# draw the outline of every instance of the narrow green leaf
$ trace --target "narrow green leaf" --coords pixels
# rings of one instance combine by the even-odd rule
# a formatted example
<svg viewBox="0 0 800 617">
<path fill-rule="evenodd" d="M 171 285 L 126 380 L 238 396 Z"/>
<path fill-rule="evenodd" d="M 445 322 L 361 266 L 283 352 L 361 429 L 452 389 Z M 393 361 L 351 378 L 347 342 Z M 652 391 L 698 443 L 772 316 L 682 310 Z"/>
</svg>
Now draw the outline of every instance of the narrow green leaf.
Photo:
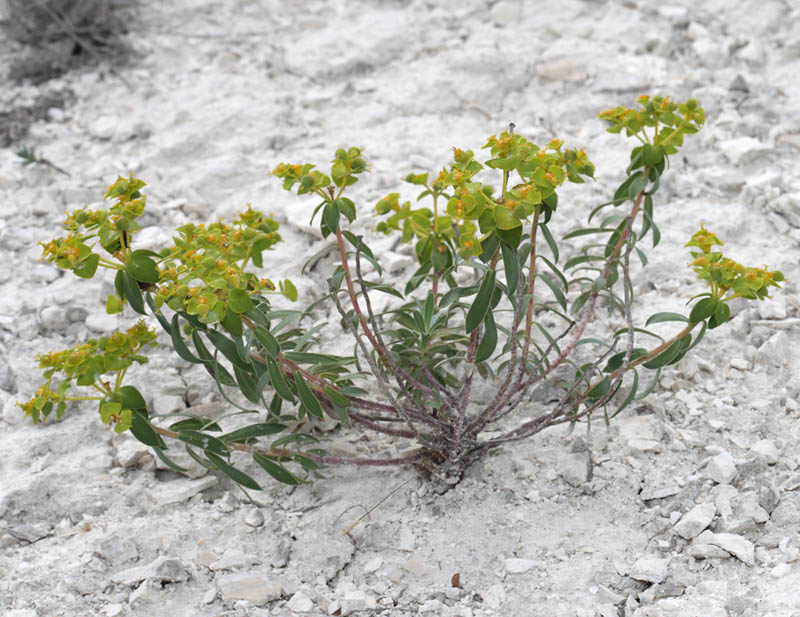
<svg viewBox="0 0 800 617">
<path fill-rule="evenodd" d="M 323 391 L 334 404 L 342 408 L 345 408 L 349 407 L 350 403 L 349 399 L 339 392 L 330 386 L 324 386 Z"/>
<path fill-rule="evenodd" d="M 569 239 L 585 235 L 604 233 L 611 233 L 615 230 L 612 228 L 585 228 L 583 229 L 578 229 L 568 233 L 564 237 L 564 239 Z"/>
<path fill-rule="evenodd" d="M 554 281 L 552 281 L 548 275 L 544 273 L 535 275 L 546 284 L 551 290 L 560 306 L 561 306 L 562 310 L 567 310 L 567 304 L 566 299 L 563 293 L 559 288 Z"/>
<path fill-rule="evenodd" d="M 265 328 L 258 326 L 253 333 L 259 342 L 273 359 L 276 358 L 280 350 L 280 344 L 271 332 Z"/>
<path fill-rule="evenodd" d="M 292 443 L 318 443 L 319 440 L 313 436 L 308 434 L 298 432 L 289 434 L 274 440 L 270 446 L 272 448 L 279 448 Z"/>
<path fill-rule="evenodd" d="M 186 451 L 198 464 L 207 469 L 213 471 L 218 468 L 208 459 L 202 456 L 197 453 L 187 444 L 185 447 Z"/>
<path fill-rule="evenodd" d="M 241 428 L 219 436 L 219 440 L 225 443 L 232 442 L 245 442 L 251 439 L 263 436 L 276 434 L 286 430 L 287 426 L 282 423 L 258 423 Z"/>
<path fill-rule="evenodd" d="M 591 400 L 598 400 L 605 396 L 609 391 L 611 382 L 608 376 L 606 376 L 598 383 L 594 386 L 587 392 L 586 397 Z"/>
<path fill-rule="evenodd" d="M 646 207 L 642 212 L 644 220 L 649 223 L 649 227 L 652 227 L 652 246 L 656 247 L 660 241 L 661 237 L 660 231 L 658 227 L 655 223 L 652 213 L 652 207 L 651 206 L 649 210 Z"/>
<path fill-rule="evenodd" d="M 513 295 L 516 289 L 519 277 L 519 271 L 516 251 L 511 247 L 504 243 L 501 243 L 501 248 L 504 268 L 509 298 Z"/>
<path fill-rule="evenodd" d="M 303 406 L 309 414 L 319 419 L 323 419 L 323 412 L 319 402 L 300 371 L 295 371 L 294 377 L 297 393 Z"/>
<path fill-rule="evenodd" d="M 179 473 L 185 473 L 189 470 L 185 468 L 178 465 L 168 457 L 164 453 L 161 449 L 157 448 L 153 448 L 153 450 L 160 460 L 169 468 Z"/>
<path fill-rule="evenodd" d="M 220 432 L 222 429 L 217 423 L 207 418 L 197 417 L 190 417 L 176 422 L 170 425 L 169 429 L 176 432 L 190 430 L 195 431 L 210 430 L 208 431 Z"/>
<path fill-rule="evenodd" d="M 169 321 L 163 314 L 156 306 L 151 294 L 146 292 L 145 297 L 146 301 L 152 313 L 156 318 L 163 329 L 171 336 L 171 331 L 172 329 Z"/>
<path fill-rule="evenodd" d="M 146 411 L 139 409 L 134 409 L 132 415 L 132 421 L 131 432 L 138 441 L 155 449 L 166 449 L 166 445 L 161 437 L 155 432 L 148 419 Z"/>
<path fill-rule="evenodd" d="M 475 299 L 468 312 L 466 318 L 466 332 L 470 333 L 479 327 L 480 324 L 489 310 L 492 297 L 494 293 L 496 274 L 495 270 L 490 269 L 486 273 Z"/>
<path fill-rule="evenodd" d="M 237 383 L 227 369 L 217 361 L 216 357 L 211 354 L 205 345 L 198 331 L 192 331 L 192 339 L 198 354 L 205 364 L 206 369 L 220 384 L 232 387 L 237 387 Z"/>
<path fill-rule="evenodd" d="M 665 351 L 642 365 L 651 370 L 652 369 L 660 368 L 667 365 L 681 352 L 683 345 L 683 341 L 680 338 L 671 344 Z"/>
<path fill-rule="evenodd" d="M 271 358 L 267 358 L 267 365 L 270 377 L 270 381 L 277 395 L 283 399 L 291 403 L 295 403 L 295 399 L 290 387 L 281 372 L 276 362 Z"/>
<path fill-rule="evenodd" d="M 220 455 L 225 456 L 229 456 L 229 451 L 225 444 L 217 438 L 192 430 L 179 431 L 176 438 L 188 444 L 193 445 L 209 452 L 213 452 Z"/>
<path fill-rule="evenodd" d="M 248 363 L 240 357 L 236 349 L 235 343 L 230 339 L 221 333 L 213 329 L 209 329 L 206 333 L 211 343 L 234 365 L 247 370 L 249 367 Z"/>
<path fill-rule="evenodd" d="M 633 381 L 630 387 L 628 394 L 622 404 L 610 415 L 611 419 L 617 415 L 631 403 L 635 399 L 638 388 L 638 384 L 639 380 L 637 369 L 633 369 Z"/>
<path fill-rule="evenodd" d="M 640 172 L 638 172 L 631 176 L 632 180 L 630 185 L 628 189 L 628 195 L 630 199 L 635 199 L 641 191 L 645 189 L 649 181 L 647 177 Z"/>
<path fill-rule="evenodd" d="M 243 369 L 236 365 L 233 366 L 233 367 L 236 380 L 239 388 L 243 395 L 250 401 L 254 403 L 260 403 L 260 390 L 257 389 L 256 385 L 257 381 L 253 376 L 251 372 Z"/>
<path fill-rule="evenodd" d="M 555 241 L 546 224 L 540 224 L 539 228 L 542 232 L 545 239 L 551 251 L 553 258 L 553 262 L 556 263 L 559 261 L 559 252 L 557 244 Z"/>
<path fill-rule="evenodd" d="M 321 469 L 321 465 L 312 459 L 307 457 L 300 454 L 293 454 L 292 459 L 303 467 L 303 469 L 310 471 Z"/>
<path fill-rule="evenodd" d="M 204 361 L 194 355 L 189 349 L 183 340 L 180 327 L 178 314 L 174 314 L 172 320 L 171 327 L 169 331 L 172 343 L 176 353 L 184 360 L 191 363 L 198 364 L 204 363 Z"/>
<path fill-rule="evenodd" d="M 336 202 L 327 202 L 323 210 L 323 220 L 327 228 L 331 233 L 335 233 L 338 228 L 340 215 Z"/>
<path fill-rule="evenodd" d="M 372 264 L 379 276 L 382 275 L 383 271 L 378 261 L 376 260 L 372 251 L 367 245 L 351 232 L 347 230 L 341 230 L 344 236 L 357 251 L 360 245 L 362 256 Z"/>
<path fill-rule="evenodd" d="M 703 323 L 700 331 L 693 341 L 689 346 L 686 351 L 688 352 L 698 344 L 703 339 L 708 327 L 707 323 Z"/>
<path fill-rule="evenodd" d="M 134 311 L 143 315 L 145 314 L 144 301 L 140 288 L 136 280 L 127 272 L 121 272 L 121 277 L 120 277 L 122 289 L 124 290 L 124 296 L 127 300 Z"/>
<path fill-rule="evenodd" d="M 280 482 L 289 485 L 297 485 L 301 483 L 301 480 L 295 476 L 280 464 L 263 455 L 254 452 L 253 457 L 254 461 L 264 469 L 267 473 Z"/>
<path fill-rule="evenodd" d="M 686 317 L 680 314 L 672 312 L 659 312 L 650 316 L 646 322 L 646 326 L 650 326 L 651 324 L 665 322 L 680 322 L 687 323 L 690 321 Z"/>
<path fill-rule="evenodd" d="M 206 455 L 217 467 L 222 472 L 240 485 L 253 490 L 261 490 L 260 485 L 251 477 L 245 473 L 237 469 L 212 452 L 207 450 Z"/>
<path fill-rule="evenodd" d="M 546 264 L 559 279 L 563 285 L 565 294 L 569 292 L 569 282 L 563 274 L 554 263 L 542 255 L 537 256 Z"/>
<path fill-rule="evenodd" d="M 496 348 L 498 340 L 497 327 L 492 313 L 488 312 L 484 320 L 485 327 L 483 336 L 476 350 L 475 363 L 483 362 L 491 357 Z"/>
<path fill-rule="evenodd" d="M 651 225 L 651 221 L 653 218 L 653 201 L 651 195 L 646 195 L 645 198 L 643 208 L 643 217 L 641 230 L 639 236 L 641 239 L 645 236 Z"/>
</svg>

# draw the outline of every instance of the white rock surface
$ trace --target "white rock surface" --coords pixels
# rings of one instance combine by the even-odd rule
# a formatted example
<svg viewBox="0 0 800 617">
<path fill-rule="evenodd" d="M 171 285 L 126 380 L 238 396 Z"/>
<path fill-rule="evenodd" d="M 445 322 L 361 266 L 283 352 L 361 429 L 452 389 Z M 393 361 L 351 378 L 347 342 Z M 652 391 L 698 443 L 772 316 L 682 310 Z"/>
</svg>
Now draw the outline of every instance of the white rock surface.
<svg viewBox="0 0 800 617">
<path fill-rule="evenodd" d="M 710 525 L 716 513 L 716 506 L 712 503 L 703 503 L 695 506 L 683 515 L 680 520 L 675 526 L 675 531 L 681 536 L 686 539 L 691 539 L 698 535 Z"/>
<path fill-rule="evenodd" d="M 780 452 L 772 440 L 762 439 L 757 442 L 750 447 L 750 451 L 765 460 L 768 464 L 773 465 L 777 463 L 780 456 Z"/>
<path fill-rule="evenodd" d="M 510 574 L 518 574 L 530 571 L 536 567 L 537 563 L 535 560 L 516 558 L 507 558 L 505 561 L 505 565 L 506 571 Z"/>
<path fill-rule="evenodd" d="M 702 544 L 707 544 L 718 547 L 726 551 L 748 565 L 754 565 L 754 552 L 755 548 L 753 543 L 739 535 L 728 533 L 713 533 L 709 531 L 703 531 L 696 539 L 697 543 Z"/>
<path fill-rule="evenodd" d="M 257 606 L 263 605 L 270 601 L 278 599 L 281 595 L 281 585 L 278 581 L 274 580 L 259 572 L 242 572 L 218 576 L 216 580 L 217 587 L 224 601 L 229 602 L 240 600 L 245 600 Z"/>
<path fill-rule="evenodd" d="M 727 451 L 723 451 L 710 459 L 703 471 L 703 475 L 708 478 L 719 484 L 730 484 L 737 474 L 736 464 L 732 456 Z"/>
<path fill-rule="evenodd" d="M 638 558 L 628 569 L 628 575 L 635 580 L 643 581 L 655 584 L 663 582 L 667 577 L 669 569 L 669 559 L 650 556 Z"/>
<path fill-rule="evenodd" d="M 308 613 L 313 611 L 315 606 L 313 601 L 307 594 L 302 591 L 298 591 L 290 598 L 286 605 L 287 608 L 292 611 L 298 613 Z"/>
<path fill-rule="evenodd" d="M 183 582 L 189 579 L 189 574 L 178 559 L 163 556 L 158 558 L 149 564 L 127 569 L 116 573 L 111 576 L 111 581 L 120 584 L 130 586 L 137 584 L 147 579 L 152 579 L 164 582 Z"/>
</svg>

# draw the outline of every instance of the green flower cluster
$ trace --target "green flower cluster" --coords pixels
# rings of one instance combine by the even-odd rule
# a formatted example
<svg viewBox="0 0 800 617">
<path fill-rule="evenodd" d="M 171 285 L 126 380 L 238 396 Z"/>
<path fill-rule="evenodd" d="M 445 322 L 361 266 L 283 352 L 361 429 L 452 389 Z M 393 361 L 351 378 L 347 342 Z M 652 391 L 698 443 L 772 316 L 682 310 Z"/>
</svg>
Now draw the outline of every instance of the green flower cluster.
<svg viewBox="0 0 800 617">
<path fill-rule="evenodd" d="M 44 384 L 38 388 L 33 398 L 27 402 L 19 405 L 36 423 L 43 421 L 49 416 L 55 406 L 58 418 L 62 417 L 68 400 L 102 400 L 118 389 L 127 369 L 134 363 L 143 364 L 148 362 L 148 358 L 140 353 L 144 349 L 156 346 L 156 333 L 141 320 L 126 331 L 116 331 L 108 336 L 92 339 L 68 349 L 38 355 L 39 367 L 43 369 Z M 123 415 L 121 407 L 115 414 L 107 408 L 102 421 L 107 424 L 113 422 L 116 433 L 126 430 L 131 426 L 131 409 Z M 74 381 L 76 386 L 91 386 L 99 392 L 100 396 L 67 397 Z M 57 372 L 65 377 L 54 388 L 52 381 Z M 107 376 L 116 372 L 115 384 L 105 380 Z"/>
</svg>

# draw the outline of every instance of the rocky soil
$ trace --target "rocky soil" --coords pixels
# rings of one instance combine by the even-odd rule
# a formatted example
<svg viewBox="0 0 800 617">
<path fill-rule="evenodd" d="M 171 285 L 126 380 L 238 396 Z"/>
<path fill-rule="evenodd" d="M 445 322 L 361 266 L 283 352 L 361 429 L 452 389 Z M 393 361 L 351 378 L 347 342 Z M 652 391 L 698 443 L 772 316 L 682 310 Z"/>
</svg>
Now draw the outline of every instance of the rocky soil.
<svg viewBox="0 0 800 617">
<path fill-rule="evenodd" d="M 12 83 L 0 62 L 0 121 L 15 120 L 0 156 L 0 612 L 10 617 L 106 616 L 426 615 L 448 617 L 532 616 L 575 617 L 800 617 L 800 304 L 797 295 L 800 267 L 800 7 L 787 0 L 489 2 L 485 1 L 145 1 L 128 37 L 135 56 L 125 67 L 79 69 L 36 86 Z M 280 219 L 285 243 L 264 261 L 270 275 L 294 279 L 305 302 L 313 300 L 332 261 L 324 256 L 311 279 L 301 282 L 300 266 L 325 245 L 306 225 L 312 205 L 290 198 L 266 172 L 281 160 L 327 162 L 337 146 L 360 145 L 373 171 L 355 187 L 365 232 L 372 226 L 371 204 L 401 186 L 400 177 L 444 165 L 453 146 L 474 148 L 513 121 L 523 135 L 542 144 L 555 136 L 584 148 L 598 167 L 598 182 L 565 191 L 553 229 L 562 235 L 611 194 L 621 178 L 631 144 L 605 132 L 595 113 L 646 92 L 697 98 L 707 109 L 708 125 L 673 160 L 655 204 L 663 239 L 634 281 L 644 316 L 655 310 L 685 311 L 685 300 L 700 291 L 683 245 L 702 221 L 726 242 L 726 248 L 739 262 L 780 268 L 789 280 L 770 302 L 736 306 L 733 321 L 708 335 L 692 355 L 665 372 L 653 394 L 606 426 L 550 429 L 525 443 L 495 451 L 451 491 L 439 496 L 411 470 L 330 468 L 312 484 L 292 488 L 270 483 L 250 500 L 227 480 L 194 468 L 188 478 L 164 469 L 131 436 L 107 433 L 91 407 L 74 407 L 63 421 L 34 427 L 14 404 L 28 398 L 40 380 L 34 356 L 129 323 L 131 317 L 106 316 L 101 308 L 110 280 L 80 281 L 40 261 L 37 242 L 57 235 L 64 210 L 97 203 L 117 173 L 134 172 L 148 182 L 149 209 L 141 239 L 146 246 L 162 246 L 178 223 L 231 216 L 249 202 Z M 210 416 L 226 408 L 203 372 L 183 364 L 163 347 L 135 377 L 156 413 L 199 405 Z M 347 453 L 375 451 L 392 444 L 357 432 L 328 432 L 331 450 Z M 72 174 L 68 177 L 45 165 L 21 166 L 14 150 L 25 144 Z M 412 260 L 377 240 L 394 276 L 408 276 Z M 399 489 L 346 536 L 345 528 L 399 485 Z M 2 55 L 17 51 L 12 41 L 0 40 Z"/>
</svg>

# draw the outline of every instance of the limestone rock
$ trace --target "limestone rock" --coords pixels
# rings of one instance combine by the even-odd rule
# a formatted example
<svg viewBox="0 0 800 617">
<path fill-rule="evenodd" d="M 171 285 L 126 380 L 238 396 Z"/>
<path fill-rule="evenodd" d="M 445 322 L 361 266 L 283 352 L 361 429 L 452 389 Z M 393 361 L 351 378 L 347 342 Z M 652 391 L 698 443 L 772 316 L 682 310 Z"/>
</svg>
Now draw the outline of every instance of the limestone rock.
<svg viewBox="0 0 800 617">
<path fill-rule="evenodd" d="M 163 506 L 176 503 L 180 503 L 189 499 L 195 495 L 217 484 L 217 477 L 210 475 L 196 480 L 177 480 L 160 485 L 150 492 L 158 505 Z"/>
<path fill-rule="evenodd" d="M 526 572 L 532 569 L 537 565 L 536 561 L 528 559 L 512 558 L 507 558 L 505 561 L 505 566 L 508 573 L 513 574 L 517 574 Z"/>
<path fill-rule="evenodd" d="M 709 460 L 703 472 L 704 477 L 708 478 L 719 484 L 729 484 L 736 477 L 737 473 L 736 465 L 733 458 L 728 452 L 724 450 Z"/>
<path fill-rule="evenodd" d="M 669 559 L 650 556 L 646 556 L 636 560 L 628 570 L 628 576 L 636 580 L 648 582 L 655 584 L 663 582 L 666 578 L 668 574 Z"/>
<path fill-rule="evenodd" d="M 221 576 L 216 579 L 217 587 L 224 601 L 229 602 L 237 600 L 246 600 L 255 605 L 262 605 L 269 601 L 280 599 L 282 589 L 281 584 L 258 572 L 242 572 Z"/>
<path fill-rule="evenodd" d="M 694 507 L 683 515 L 679 522 L 675 526 L 675 531 L 682 537 L 686 539 L 691 539 L 697 536 L 710 525 L 716 513 L 716 506 L 712 503 L 702 503 Z"/>
<path fill-rule="evenodd" d="M 150 579 L 158 580 L 164 582 L 183 582 L 189 580 L 189 574 L 178 559 L 162 556 L 147 565 L 126 569 L 111 576 L 111 581 L 115 583 L 130 586 L 135 585 L 145 580 Z"/>
<path fill-rule="evenodd" d="M 298 591 L 288 600 L 286 607 L 292 611 L 298 613 L 308 613 L 314 610 L 314 603 L 310 597 L 302 591 Z"/>
<path fill-rule="evenodd" d="M 729 553 L 736 557 L 741 561 L 748 565 L 754 565 L 754 552 L 755 548 L 752 542 L 737 534 L 725 533 L 713 533 L 707 530 L 701 533 L 696 539 L 697 542 L 719 547 Z"/>
</svg>

